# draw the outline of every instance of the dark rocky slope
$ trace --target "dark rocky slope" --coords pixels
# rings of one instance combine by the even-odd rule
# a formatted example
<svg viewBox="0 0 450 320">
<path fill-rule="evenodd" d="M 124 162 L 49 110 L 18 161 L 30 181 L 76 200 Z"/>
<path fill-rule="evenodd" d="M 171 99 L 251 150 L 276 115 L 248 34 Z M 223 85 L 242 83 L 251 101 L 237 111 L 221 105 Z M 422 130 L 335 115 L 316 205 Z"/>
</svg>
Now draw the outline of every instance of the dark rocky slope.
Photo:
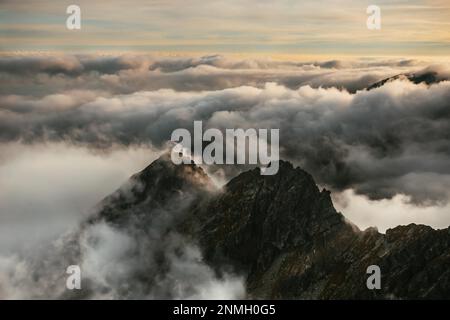
<svg viewBox="0 0 450 320">
<path fill-rule="evenodd" d="M 177 166 L 173 165 L 168 158 L 163 157 L 132 178 L 131 182 L 101 203 L 99 213 L 86 223 L 90 224 L 104 220 L 118 228 L 139 230 L 139 237 L 150 237 L 152 241 L 160 241 L 163 247 L 165 236 L 175 230 L 191 242 L 199 244 L 206 262 L 220 273 L 226 266 L 246 279 L 247 293 L 250 298 L 305 299 L 418 298 L 450 299 L 450 228 L 437 230 L 421 225 L 400 226 L 381 234 L 375 229 L 360 230 L 349 222 L 334 208 L 328 191 L 318 189 L 310 174 L 281 160 L 279 173 L 273 176 L 261 176 L 258 169 L 245 172 L 230 181 L 220 192 L 216 190 L 206 174 L 194 164 Z M 382 289 L 369 291 L 366 286 L 366 268 L 373 264 L 380 266 L 382 275 Z M 155 239 L 151 238 L 152 223 L 160 223 L 161 211 L 171 222 L 165 223 Z M 149 277 L 145 276 L 143 280 L 148 281 Z"/>
<path fill-rule="evenodd" d="M 429 85 L 441 82 L 439 81 L 449 80 L 444 76 L 439 74 L 435 71 L 425 70 L 420 72 L 415 73 L 399 74 L 379 81 L 367 87 L 367 90 L 370 90 L 381 87 L 387 83 L 397 80 L 406 80 L 411 82 L 415 84 L 424 83 Z"/>
</svg>

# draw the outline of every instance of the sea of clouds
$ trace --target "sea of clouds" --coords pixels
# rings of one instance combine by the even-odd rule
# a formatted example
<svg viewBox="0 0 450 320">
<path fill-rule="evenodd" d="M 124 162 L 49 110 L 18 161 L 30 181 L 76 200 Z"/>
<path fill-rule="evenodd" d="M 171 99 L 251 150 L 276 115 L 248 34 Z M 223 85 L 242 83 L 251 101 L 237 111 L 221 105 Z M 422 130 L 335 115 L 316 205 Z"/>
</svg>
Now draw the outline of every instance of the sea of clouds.
<svg viewBox="0 0 450 320">
<path fill-rule="evenodd" d="M 382 231 L 389 227 L 412 222 L 429 224 L 439 229 L 450 225 L 450 69 L 448 63 L 407 59 L 377 59 L 373 58 L 320 61 L 297 61 L 232 58 L 217 55 L 192 58 L 125 54 L 121 55 L 4 55 L 0 57 L 0 255 L 0 279 L 16 279 L 14 283 L 1 281 L 0 296 L 9 297 L 32 291 L 24 290 L 26 263 L 17 256 L 23 256 L 38 244 L 50 242 L 65 230 L 75 228 L 97 202 L 114 190 L 133 173 L 143 168 L 165 150 L 172 131 L 178 128 L 192 129 L 194 120 L 202 120 L 205 128 L 280 128 L 280 157 L 290 161 L 311 173 L 318 184 L 333 190 L 336 207 L 361 228 L 375 225 Z M 400 74 L 424 74 L 435 73 L 436 82 L 430 85 L 399 79 L 370 90 L 365 89 L 378 81 Z M 221 184 L 239 172 L 240 168 L 213 167 L 208 170 Z M 95 229 L 101 237 L 123 237 L 106 226 Z M 224 297 L 220 282 L 211 275 L 211 292 L 220 292 L 217 297 Z M 186 249 L 187 261 L 199 261 L 195 247 Z M 233 288 L 227 298 L 242 292 L 240 284 L 225 282 Z M 86 248 L 92 252 L 100 257 L 107 251 Z"/>
</svg>

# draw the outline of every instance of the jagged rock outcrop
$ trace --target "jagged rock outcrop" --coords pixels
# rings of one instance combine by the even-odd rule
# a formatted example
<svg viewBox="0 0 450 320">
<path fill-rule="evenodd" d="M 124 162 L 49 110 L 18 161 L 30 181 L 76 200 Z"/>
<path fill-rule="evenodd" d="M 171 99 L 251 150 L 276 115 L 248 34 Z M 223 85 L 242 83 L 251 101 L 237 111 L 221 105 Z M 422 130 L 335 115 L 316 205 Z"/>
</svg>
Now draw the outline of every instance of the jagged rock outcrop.
<svg viewBox="0 0 450 320">
<path fill-rule="evenodd" d="M 204 260 L 219 274 L 225 269 L 245 277 L 248 298 L 305 299 L 429 299 L 450 299 L 450 228 L 437 230 L 421 225 L 399 226 L 382 234 L 373 228 L 362 231 L 345 219 L 343 215 L 334 209 L 329 191 L 318 189 L 311 175 L 287 162 L 281 161 L 279 172 L 272 176 L 261 176 L 258 168 L 242 173 L 227 183 L 221 191 L 217 191 L 203 170 L 194 164 L 176 166 L 165 156 L 131 178 L 131 182 L 103 201 L 97 215 L 88 221 L 87 225 L 103 220 L 117 228 L 139 230 L 139 237 L 152 237 L 152 223 L 162 224 L 161 212 L 172 222 L 163 224 L 163 229 L 154 240 L 164 246 L 164 237 L 174 231 L 201 248 Z M 382 275 L 380 290 L 370 290 L 366 287 L 367 267 L 374 264 L 380 266 Z M 138 276 L 144 281 L 152 282 L 144 268 Z"/>
<path fill-rule="evenodd" d="M 212 199 L 200 215 L 195 215 L 197 221 L 194 233 L 203 248 L 207 259 L 215 264 L 231 263 L 247 276 L 247 287 L 249 295 L 256 298 L 317 298 L 321 299 L 396 298 L 450 298 L 450 272 L 447 266 L 450 265 L 450 228 L 443 230 L 434 230 L 430 227 L 417 225 L 401 226 L 391 229 L 384 235 L 372 228 L 365 231 L 360 231 L 335 210 L 328 191 L 318 189 L 312 177 L 300 168 L 293 168 L 291 164 L 282 161 L 277 176 L 262 176 L 257 169 L 246 172 L 233 179 L 226 185 L 223 193 Z M 368 265 L 379 265 L 382 273 L 382 288 L 378 290 L 368 290 L 366 284 Z"/>
</svg>

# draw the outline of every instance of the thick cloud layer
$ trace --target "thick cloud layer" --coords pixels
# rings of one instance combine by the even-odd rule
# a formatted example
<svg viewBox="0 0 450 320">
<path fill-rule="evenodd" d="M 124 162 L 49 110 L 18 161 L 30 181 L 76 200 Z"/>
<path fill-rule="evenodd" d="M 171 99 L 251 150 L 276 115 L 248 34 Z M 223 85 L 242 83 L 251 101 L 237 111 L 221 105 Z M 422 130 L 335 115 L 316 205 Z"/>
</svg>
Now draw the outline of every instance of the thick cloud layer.
<svg viewBox="0 0 450 320">
<path fill-rule="evenodd" d="M 192 129 L 194 120 L 202 120 L 205 128 L 280 128 L 280 155 L 309 171 L 319 184 L 333 190 L 337 208 L 360 227 L 377 226 L 383 231 L 400 223 L 424 223 L 437 227 L 447 227 L 450 201 L 450 76 L 447 65 L 400 59 L 375 59 L 312 61 L 308 62 L 225 58 L 220 56 L 162 58 L 142 55 L 104 56 L 0 56 L 0 169 L 0 298 L 64 297 L 67 264 L 80 264 L 90 290 L 90 298 L 238 298 L 246 294 L 242 279 L 231 273 L 225 273 L 220 277 L 203 262 L 199 249 L 176 233 L 165 236 L 167 228 L 165 217 L 152 222 L 154 239 L 146 241 L 132 225 L 121 229 L 101 221 L 83 230 L 75 247 L 66 241 L 56 241 L 50 251 L 44 245 L 67 229 L 76 226 L 91 207 L 133 173 L 144 167 L 166 148 L 173 130 L 180 128 Z M 210 166 L 207 170 L 223 183 L 247 166 Z M 157 275 L 152 291 L 131 280 L 144 267 Z M 411 82 L 405 76 L 384 82 L 370 90 L 364 88 L 389 77 L 414 73 L 420 81 L 422 75 L 433 74 L 431 84 Z M 160 274 L 155 262 L 162 255 L 167 263 L 165 272 Z"/>
<path fill-rule="evenodd" d="M 85 148 L 77 148 L 59 143 L 57 144 L 42 144 L 26 145 L 14 144 L 0 145 L 0 255 L 27 251 L 36 244 L 51 241 L 62 233 L 77 226 L 81 220 L 91 213 L 94 206 L 103 198 L 115 190 L 134 173 L 142 169 L 150 162 L 157 158 L 158 154 L 147 148 L 117 148 L 107 154 L 99 153 L 94 153 Z"/>
<path fill-rule="evenodd" d="M 246 60 L 229 59 L 219 56 L 195 58 L 161 58 L 125 55 L 116 57 L 71 56 L 30 58 L 26 57 L 2 57 L 0 64 L 1 78 L 9 80 L 0 97 L 0 142 L 20 141 L 30 143 L 47 141 L 66 142 L 99 150 L 112 150 L 115 146 L 148 145 L 163 150 L 173 130 L 179 128 L 192 128 L 194 120 L 203 120 L 205 127 L 224 128 L 280 128 L 281 156 L 299 164 L 314 175 L 318 182 L 335 190 L 351 189 L 372 199 L 390 198 L 401 193 L 412 202 L 420 205 L 443 204 L 448 202 L 450 181 L 450 81 L 445 81 L 450 73 L 445 65 L 429 65 L 413 60 L 372 60 L 311 62 Z M 413 83 L 404 78 L 388 82 L 379 88 L 349 92 L 366 86 L 391 75 L 415 72 L 419 74 L 430 71 L 437 72 L 438 84 Z"/>
<path fill-rule="evenodd" d="M 362 89 L 375 82 L 400 73 L 419 70 L 427 65 L 425 62 L 408 59 L 394 59 L 376 60 L 372 59 L 315 61 L 304 62 L 262 59 L 234 59 L 217 55 L 194 58 L 182 57 L 167 58 L 144 55 L 98 56 L 81 55 L 73 56 L 42 56 L 0 56 L 0 80 L 5 83 L 0 89 L 0 94 L 20 94 L 42 96 L 74 89 L 96 91 L 113 94 L 125 94 L 141 91 L 169 88 L 179 91 L 206 90 L 217 90 L 246 85 L 262 88 L 266 82 L 275 82 L 295 90 L 302 85 L 309 85 L 313 87 L 333 87 L 344 88 L 352 92 Z"/>
<path fill-rule="evenodd" d="M 28 189 L 37 190 L 21 179 L 15 183 L 25 189 L 25 201 L 34 202 L 34 219 L 19 212 L 22 208 L 14 201 L 9 201 L 12 208 L 0 206 L 2 213 L 6 212 L 29 220 L 14 224 L 15 237 L 8 232 L 6 240 L 27 243 L 27 247 L 20 250 L 9 243 L 2 243 L 2 249 L 9 245 L 10 250 L 0 250 L 0 299 L 70 298 L 85 299 L 233 299 L 246 297 L 244 279 L 223 268 L 220 273 L 205 263 L 200 250 L 193 241 L 185 238 L 175 230 L 176 222 L 187 213 L 186 207 L 193 200 L 193 191 L 176 193 L 162 205 L 151 205 L 152 192 L 142 207 L 136 206 L 128 210 L 120 208 L 124 218 L 119 224 L 96 218 L 95 211 L 81 222 L 65 222 L 66 227 L 71 226 L 67 235 L 61 236 L 62 230 L 54 226 L 50 221 L 76 216 L 71 201 L 83 187 L 72 185 L 67 187 L 54 185 L 51 180 L 60 175 L 73 181 L 77 180 L 66 172 L 61 174 L 57 172 L 45 172 L 45 187 L 41 194 L 41 201 L 61 201 L 66 203 L 66 208 L 60 208 L 56 205 L 44 214 L 39 211 L 42 204 L 29 197 Z M 112 168 L 97 167 L 82 172 L 74 171 L 73 175 L 90 176 L 98 181 L 85 184 L 85 192 L 93 192 L 98 199 L 101 192 L 118 183 L 100 180 L 103 174 L 95 171 L 111 171 Z M 136 195 L 132 192 L 142 186 L 139 181 L 130 179 L 111 197 L 106 199 L 96 208 L 100 210 L 107 205 L 116 206 L 116 196 L 120 195 L 121 201 L 134 201 Z M 92 159 L 85 153 L 83 162 L 115 167 L 117 172 L 109 172 L 112 180 L 123 170 L 133 172 L 137 169 L 120 168 L 120 158 L 125 155 L 117 151 L 102 162 L 99 157 Z M 78 265 L 81 269 L 82 292 L 66 290 L 67 270 L 68 265 Z M 30 229 L 43 229 L 48 235 L 57 234 L 56 240 L 47 243 L 43 238 L 18 239 L 18 234 L 25 225 Z M 54 145 L 48 147 L 67 153 L 66 158 L 78 156 L 73 150 Z M 142 150 L 128 158 L 139 162 Z M 145 150 L 146 156 L 151 156 L 151 150 Z M 7 188 L 13 183 L 5 182 L 3 186 Z M 89 196 L 82 194 L 83 199 L 88 202 Z M 2 223 L 9 219 L 7 215 L 2 217 Z M 8 222 L 5 227 L 11 228 L 12 224 Z M 86 210 L 89 203 L 83 203 Z M 32 176 L 31 181 L 39 180 Z M 7 174 L 0 172 L 2 178 Z"/>
</svg>

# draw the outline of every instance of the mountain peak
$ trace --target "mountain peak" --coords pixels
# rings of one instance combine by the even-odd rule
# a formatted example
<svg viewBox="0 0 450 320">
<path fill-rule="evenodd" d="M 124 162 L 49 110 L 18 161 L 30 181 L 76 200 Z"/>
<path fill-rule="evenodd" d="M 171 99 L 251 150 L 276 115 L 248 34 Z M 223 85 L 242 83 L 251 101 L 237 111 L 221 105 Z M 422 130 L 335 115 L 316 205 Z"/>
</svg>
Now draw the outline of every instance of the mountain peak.
<svg viewBox="0 0 450 320">
<path fill-rule="evenodd" d="M 171 161 L 169 153 L 165 153 L 141 171 L 135 174 L 124 184 L 116 191 L 101 202 L 99 206 L 101 208 L 97 217 L 112 221 L 127 219 L 129 215 L 123 214 L 123 212 L 128 212 L 130 208 L 133 215 L 145 216 L 155 209 L 161 210 L 182 211 L 194 201 L 198 198 L 202 198 L 207 194 L 217 191 L 216 186 L 202 168 L 194 163 L 176 165 Z"/>
<path fill-rule="evenodd" d="M 205 257 L 212 261 L 221 261 L 227 258 L 246 272 L 253 270 L 264 271 L 280 252 L 309 247 L 322 244 L 338 234 L 355 232 L 353 227 L 346 222 L 344 217 L 334 209 L 329 191 L 325 190 L 320 191 L 310 174 L 286 161 L 280 161 L 280 167 L 277 174 L 270 176 L 260 175 L 258 169 L 250 170 L 239 175 L 230 181 L 224 188 L 223 192 L 216 196 L 203 211 L 203 219 L 201 214 L 194 217 L 202 222 L 196 224 L 201 226 L 196 233 L 205 251 Z"/>
<path fill-rule="evenodd" d="M 134 175 L 131 179 L 136 179 L 145 183 L 151 182 L 156 180 L 161 181 L 162 176 L 185 180 L 184 183 L 189 184 L 198 188 L 203 188 L 207 190 L 215 189 L 215 186 L 205 171 L 192 160 L 190 164 L 182 164 L 178 165 L 173 163 L 170 157 L 170 153 L 165 153 L 154 161 L 140 172 Z"/>
<path fill-rule="evenodd" d="M 310 174 L 286 161 L 280 161 L 278 174 L 272 175 L 261 175 L 258 168 L 244 172 L 229 181 L 220 191 L 210 193 L 212 182 L 201 168 L 193 163 L 180 165 L 173 164 L 165 154 L 131 178 L 129 182 L 102 202 L 102 208 L 97 219 L 102 219 L 135 237 L 137 243 L 155 243 L 159 254 L 172 242 L 170 235 L 177 232 L 182 242 L 192 241 L 201 248 L 202 260 L 220 274 L 224 269 L 233 271 L 244 278 L 248 297 L 265 298 L 319 298 L 323 299 L 364 298 L 422 298 L 445 297 L 450 283 L 439 279 L 449 279 L 450 228 L 446 230 L 434 230 L 428 227 L 412 225 L 394 228 L 383 235 L 373 228 L 361 231 L 345 219 L 343 215 L 335 210 L 328 190 L 320 190 Z M 367 268 L 371 265 L 379 265 L 383 275 L 383 286 L 381 290 L 368 290 L 365 283 Z M 152 264 L 139 266 L 139 277 L 145 277 L 156 265 Z M 144 255 L 138 261 L 148 261 Z M 406 287 L 404 279 L 410 284 Z M 145 249 L 142 254 L 149 254 Z"/>
</svg>

